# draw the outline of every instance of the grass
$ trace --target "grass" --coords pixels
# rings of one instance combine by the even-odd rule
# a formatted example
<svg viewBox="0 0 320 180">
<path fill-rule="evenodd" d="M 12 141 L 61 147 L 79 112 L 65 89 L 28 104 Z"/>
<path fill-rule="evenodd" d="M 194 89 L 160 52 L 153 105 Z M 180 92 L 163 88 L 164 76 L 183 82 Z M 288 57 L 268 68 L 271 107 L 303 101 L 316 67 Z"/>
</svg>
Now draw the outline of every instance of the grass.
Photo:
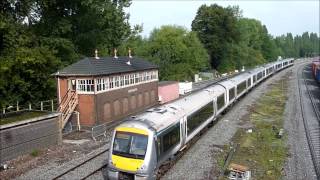
<svg viewBox="0 0 320 180">
<path fill-rule="evenodd" d="M 35 149 L 31 151 L 33 152 L 30 153 L 31 156 L 36 157 L 38 156 L 40 152 L 38 151 L 40 150 Z"/>
<path fill-rule="evenodd" d="M 248 133 L 243 129 L 238 130 L 233 139 L 234 143 L 239 143 L 240 145 L 231 162 L 247 166 L 250 168 L 253 179 L 282 179 L 282 172 L 285 161 L 287 157 L 286 136 L 279 140 L 276 136 L 280 128 L 283 128 L 283 115 L 287 98 L 286 80 L 283 79 L 273 84 L 268 87 L 270 90 L 260 98 L 255 106 L 254 105 L 250 114 L 249 119 L 253 125 L 253 133 Z"/>
<path fill-rule="evenodd" d="M 10 117 L 2 118 L 0 120 L 0 125 L 3 125 L 12 123 L 22 121 L 24 120 L 33 118 L 47 114 L 49 113 L 47 112 L 43 112 L 33 111 L 29 111 L 31 112 L 26 111 L 26 112 L 21 113 L 23 114 L 15 115 Z"/>
</svg>

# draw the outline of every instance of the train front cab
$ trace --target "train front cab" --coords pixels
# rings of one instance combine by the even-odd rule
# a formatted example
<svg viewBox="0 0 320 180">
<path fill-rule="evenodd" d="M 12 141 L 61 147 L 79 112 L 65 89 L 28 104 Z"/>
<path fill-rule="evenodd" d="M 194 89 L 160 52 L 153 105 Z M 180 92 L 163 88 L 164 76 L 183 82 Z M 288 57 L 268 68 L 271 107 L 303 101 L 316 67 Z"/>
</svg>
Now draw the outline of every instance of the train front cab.
<svg viewBox="0 0 320 180">
<path fill-rule="evenodd" d="M 108 179 L 112 180 L 123 179 L 133 179 L 137 180 L 142 179 L 155 179 L 154 171 L 156 164 L 156 154 L 155 147 L 154 136 L 153 132 L 145 128 L 141 128 L 131 127 L 121 126 L 123 127 L 117 127 L 114 132 L 112 142 L 110 149 L 108 167 L 107 174 L 108 172 Z"/>
</svg>

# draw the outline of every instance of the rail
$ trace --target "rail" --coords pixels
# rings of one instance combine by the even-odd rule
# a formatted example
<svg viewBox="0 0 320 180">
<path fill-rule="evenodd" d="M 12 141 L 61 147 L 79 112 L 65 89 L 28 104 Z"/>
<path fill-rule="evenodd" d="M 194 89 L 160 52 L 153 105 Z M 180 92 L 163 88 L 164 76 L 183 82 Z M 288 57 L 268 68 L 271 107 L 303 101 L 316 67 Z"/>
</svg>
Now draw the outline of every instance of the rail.
<svg viewBox="0 0 320 180">
<path fill-rule="evenodd" d="M 308 124 L 307 119 L 304 113 L 305 112 L 305 108 L 302 102 L 303 101 L 302 97 L 302 93 L 301 86 L 302 88 L 301 82 L 302 81 L 298 79 L 298 84 L 300 100 L 300 106 L 302 113 L 301 113 L 305 130 L 306 135 L 311 155 L 311 158 L 314 166 L 315 172 L 318 178 L 320 177 L 320 164 L 319 166 L 320 159 L 317 159 L 317 157 L 315 147 L 312 141 L 312 135 L 314 135 L 315 134 L 311 134 L 310 128 Z M 313 100 L 313 96 L 312 96 L 309 88 L 307 84 L 308 84 L 305 78 L 305 76 L 303 72 L 301 71 L 301 78 L 302 78 L 307 91 L 307 93 L 310 99 L 311 103 L 313 107 L 313 111 L 314 111 L 317 118 L 318 122 L 320 122 L 319 115 L 315 104 Z M 300 67 L 297 72 L 297 77 L 300 77 L 299 74 L 300 71 L 302 67 Z M 315 137 L 319 139 L 320 137 L 320 135 L 318 134 L 319 137 Z M 305 65 L 304 68 L 305 70 Z"/>
<path fill-rule="evenodd" d="M 71 168 L 70 168 L 53 178 L 51 179 L 55 180 L 59 179 L 64 176 L 65 176 L 79 168 L 80 168 L 88 163 L 93 160 L 103 155 L 103 154 L 108 152 L 109 150 L 109 148 L 108 148 L 106 149 L 105 149 L 82 162 L 76 165 Z M 78 178 L 79 179 L 85 179 L 90 176 L 92 175 L 100 169 L 102 169 L 102 168 L 107 166 L 107 164 L 103 164 L 102 166 L 89 173 L 84 176 L 86 177 Z"/>
</svg>

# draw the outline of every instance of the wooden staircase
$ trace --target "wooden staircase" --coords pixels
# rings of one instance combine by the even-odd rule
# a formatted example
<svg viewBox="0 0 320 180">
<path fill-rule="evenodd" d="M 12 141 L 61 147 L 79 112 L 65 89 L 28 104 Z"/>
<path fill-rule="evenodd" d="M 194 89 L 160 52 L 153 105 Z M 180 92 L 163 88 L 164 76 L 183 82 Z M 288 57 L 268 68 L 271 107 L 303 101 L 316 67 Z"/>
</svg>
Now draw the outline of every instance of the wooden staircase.
<svg viewBox="0 0 320 180">
<path fill-rule="evenodd" d="M 63 129 L 68 121 L 73 112 L 78 104 L 78 97 L 77 93 L 73 90 L 68 90 L 64 97 L 62 99 L 59 105 L 58 110 L 61 114 L 61 122 L 62 120 L 61 128 Z"/>
</svg>

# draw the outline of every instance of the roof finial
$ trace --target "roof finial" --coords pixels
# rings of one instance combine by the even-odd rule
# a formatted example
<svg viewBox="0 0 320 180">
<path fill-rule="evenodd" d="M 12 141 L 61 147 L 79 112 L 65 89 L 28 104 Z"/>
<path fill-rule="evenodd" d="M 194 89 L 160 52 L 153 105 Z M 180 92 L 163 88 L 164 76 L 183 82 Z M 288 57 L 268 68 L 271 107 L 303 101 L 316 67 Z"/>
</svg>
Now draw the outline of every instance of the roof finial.
<svg viewBox="0 0 320 180">
<path fill-rule="evenodd" d="M 96 48 L 95 50 L 95 59 L 99 59 L 98 54 L 98 50 Z"/>
<path fill-rule="evenodd" d="M 128 54 L 129 58 L 128 61 L 126 63 L 129 65 L 131 65 L 130 59 L 132 58 L 131 53 L 131 49 L 129 47 L 128 52 L 129 56 Z"/>
<path fill-rule="evenodd" d="M 131 49 L 129 47 L 128 52 L 129 59 L 130 58 L 132 58 L 131 53 Z"/>
<path fill-rule="evenodd" d="M 114 58 L 118 58 L 117 55 L 117 50 L 118 49 L 114 48 Z"/>
</svg>

